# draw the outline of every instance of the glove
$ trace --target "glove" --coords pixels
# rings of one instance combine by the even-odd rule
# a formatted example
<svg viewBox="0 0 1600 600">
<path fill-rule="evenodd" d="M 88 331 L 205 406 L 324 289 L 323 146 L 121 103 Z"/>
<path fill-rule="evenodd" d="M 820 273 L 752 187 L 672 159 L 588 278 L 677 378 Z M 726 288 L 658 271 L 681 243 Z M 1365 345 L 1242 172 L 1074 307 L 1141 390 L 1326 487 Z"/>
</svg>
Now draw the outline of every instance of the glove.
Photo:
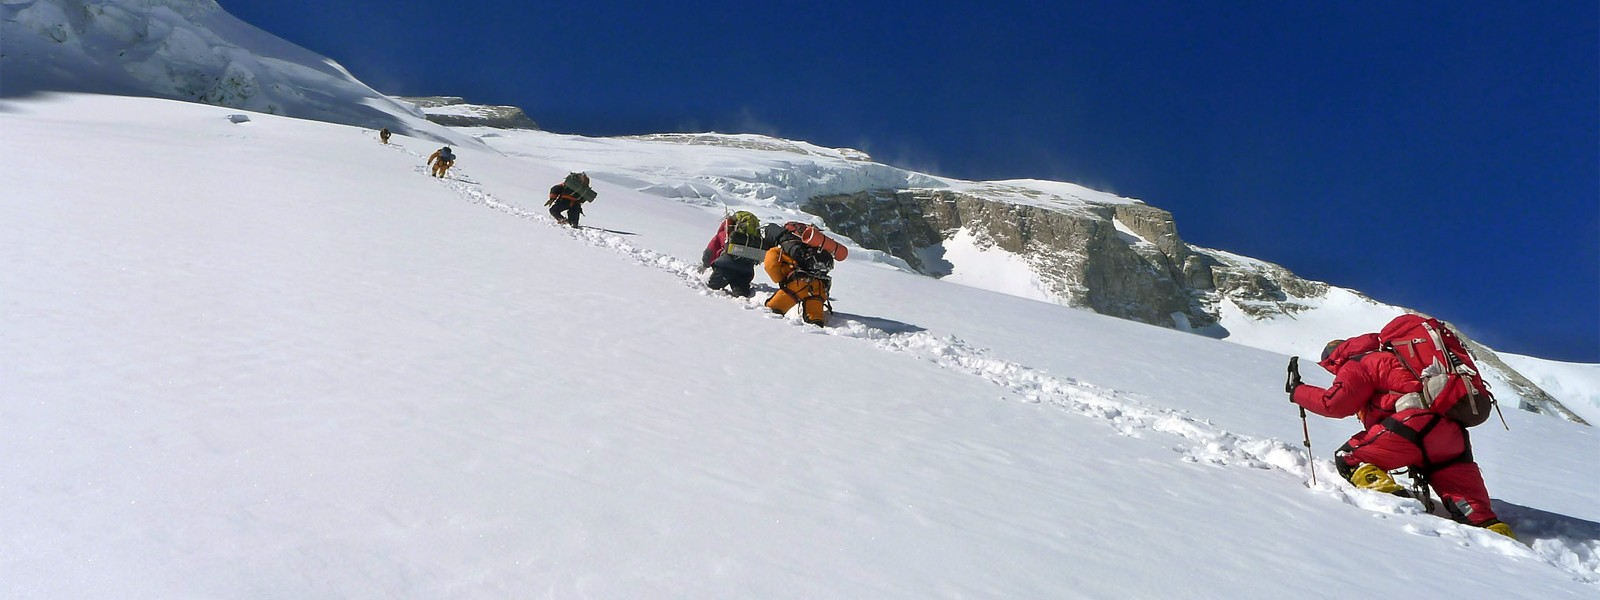
<svg viewBox="0 0 1600 600">
<path fill-rule="evenodd" d="M 1292 395 L 1297 387 L 1303 384 L 1298 368 L 1298 357 L 1296 356 L 1290 359 L 1287 369 L 1288 373 L 1285 389 L 1287 393 L 1291 394 L 1291 403 L 1292 401 Z"/>
</svg>

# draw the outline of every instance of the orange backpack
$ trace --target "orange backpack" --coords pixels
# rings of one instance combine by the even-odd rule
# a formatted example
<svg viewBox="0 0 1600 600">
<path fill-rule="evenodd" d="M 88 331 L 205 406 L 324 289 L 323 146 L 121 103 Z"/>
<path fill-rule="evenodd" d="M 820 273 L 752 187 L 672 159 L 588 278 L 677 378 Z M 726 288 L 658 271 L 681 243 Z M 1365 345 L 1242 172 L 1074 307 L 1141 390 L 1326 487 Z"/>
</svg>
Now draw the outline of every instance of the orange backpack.
<svg viewBox="0 0 1600 600">
<path fill-rule="evenodd" d="M 806 244 L 829 253 L 835 261 L 844 261 L 848 255 L 848 249 L 824 234 L 814 226 L 797 222 L 789 222 L 784 227 Z"/>
</svg>

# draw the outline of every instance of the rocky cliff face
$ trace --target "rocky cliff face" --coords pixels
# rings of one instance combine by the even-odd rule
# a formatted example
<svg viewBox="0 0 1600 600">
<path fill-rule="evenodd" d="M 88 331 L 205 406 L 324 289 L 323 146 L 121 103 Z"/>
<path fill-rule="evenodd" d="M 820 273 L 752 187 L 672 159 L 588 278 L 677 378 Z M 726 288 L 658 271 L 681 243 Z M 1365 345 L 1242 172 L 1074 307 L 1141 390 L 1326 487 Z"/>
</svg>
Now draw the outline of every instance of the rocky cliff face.
<svg viewBox="0 0 1600 600">
<path fill-rule="evenodd" d="M 828 227 L 867 248 L 885 251 L 931 277 L 949 274 L 923 258 L 961 230 L 970 233 L 981 246 L 996 247 L 1023 258 L 1055 298 L 1068 305 L 1091 309 L 1102 314 L 1219 337 L 1228 334 L 1220 325 L 1220 306 L 1225 300 L 1252 318 L 1292 315 L 1311 307 L 1308 301 L 1326 295 L 1329 285 L 1300 278 L 1279 265 L 1189 245 L 1178 235 L 1172 213 L 1145 204 L 1084 202 L 1057 206 L 1039 206 L 989 198 L 980 193 L 935 189 L 891 189 L 813 197 L 801 208 L 822 218 Z M 1553 415 L 1582 424 L 1583 420 L 1504 362 L 1493 351 L 1463 336 L 1480 365 L 1497 373 L 1510 390 L 1500 390 L 1502 398 L 1521 397 L 1519 408 Z"/>
<path fill-rule="evenodd" d="M 886 251 L 928 275 L 943 275 L 923 260 L 924 250 L 938 245 L 962 228 L 972 233 L 982 245 L 998 247 L 1025 259 L 1053 295 L 1068 305 L 1086 307 L 1100 313 L 1167 327 L 1202 330 L 1217 324 L 1216 302 L 1226 296 L 1253 314 L 1291 313 L 1302 307 L 1294 299 L 1320 295 L 1327 286 L 1301 279 L 1272 264 L 1240 260 L 1225 254 L 1215 255 L 1188 245 L 1179 236 L 1170 212 L 1143 204 L 1082 204 L 1062 209 L 1003 202 L 968 193 L 934 189 L 905 189 L 822 196 L 811 199 L 803 208 L 822 217 L 829 226 L 866 247 Z"/>
<path fill-rule="evenodd" d="M 441 125 L 456 127 L 488 127 L 504 129 L 539 129 L 537 123 L 527 116 L 521 108 L 514 106 L 497 106 L 469 104 L 461 97 L 433 96 L 429 97 L 397 97 L 397 99 L 414 104 L 421 109 L 428 120 Z"/>
</svg>

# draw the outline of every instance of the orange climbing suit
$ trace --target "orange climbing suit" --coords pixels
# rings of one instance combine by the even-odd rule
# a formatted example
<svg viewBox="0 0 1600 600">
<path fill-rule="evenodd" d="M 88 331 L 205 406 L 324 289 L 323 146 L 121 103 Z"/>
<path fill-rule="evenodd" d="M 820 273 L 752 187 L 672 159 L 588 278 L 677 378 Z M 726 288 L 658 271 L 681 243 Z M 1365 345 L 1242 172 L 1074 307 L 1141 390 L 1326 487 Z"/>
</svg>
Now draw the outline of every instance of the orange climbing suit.
<svg viewBox="0 0 1600 600">
<path fill-rule="evenodd" d="M 797 304 L 801 305 L 804 320 L 808 323 L 824 326 L 827 318 L 826 307 L 828 296 L 829 281 L 796 273 L 796 262 L 777 245 L 767 251 L 763 265 L 767 273 L 772 280 L 780 285 L 780 289 L 771 296 L 765 304 L 768 308 L 780 314 L 785 314 Z"/>
<path fill-rule="evenodd" d="M 453 165 L 454 160 L 442 160 L 441 155 L 442 151 L 436 151 L 428 157 L 428 161 L 432 166 L 432 176 L 444 178 L 447 172 Z"/>
</svg>

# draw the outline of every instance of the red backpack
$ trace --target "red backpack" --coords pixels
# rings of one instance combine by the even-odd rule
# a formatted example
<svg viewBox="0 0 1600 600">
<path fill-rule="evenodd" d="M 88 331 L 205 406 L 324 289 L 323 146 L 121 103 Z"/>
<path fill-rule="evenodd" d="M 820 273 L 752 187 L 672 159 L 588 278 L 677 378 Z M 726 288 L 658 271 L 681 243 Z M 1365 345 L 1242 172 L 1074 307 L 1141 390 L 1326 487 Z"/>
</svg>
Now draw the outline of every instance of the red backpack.
<svg viewBox="0 0 1600 600">
<path fill-rule="evenodd" d="M 1377 334 L 1383 348 L 1396 354 L 1407 369 L 1423 383 L 1423 390 L 1417 399 L 1421 406 L 1446 416 L 1470 428 L 1487 421 L 1490 412 L 1496 408 L 1494 399 L 1473 360 L 1456 334 L 1447 326 L 1435 319 L 1413 314 L 1407 314 L 1394 318 Z"/>
</svg>

